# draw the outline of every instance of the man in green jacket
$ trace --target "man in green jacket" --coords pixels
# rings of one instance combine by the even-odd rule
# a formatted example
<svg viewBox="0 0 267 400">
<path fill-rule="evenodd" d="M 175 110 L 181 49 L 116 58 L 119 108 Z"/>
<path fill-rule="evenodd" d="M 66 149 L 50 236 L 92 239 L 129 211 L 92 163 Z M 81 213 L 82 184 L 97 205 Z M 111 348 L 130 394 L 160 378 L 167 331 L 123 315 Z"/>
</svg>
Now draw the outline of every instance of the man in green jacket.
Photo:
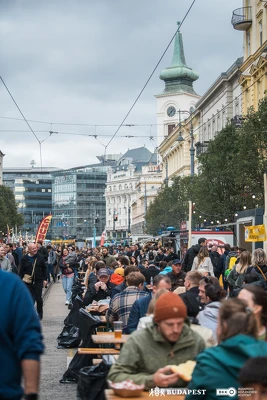
<svg viewBox="0 0 267 400">
<path fill-rule="evenodd" d="M 111 368 L 107 379 L 117 383 L 131 378 L 135 384 L 144 384 L 146 390 L 156 387 L 184 387 L 188 384 L 181 379 L 178 374 L 172 373 L 170 365 L 177 365 L 193 359 L 205 348 L 204 342 L 200 335 L 190 329 L 189 325 L 185 321 L 187 314 L 186 306 L 178 295 L 171 292 L 167 292 L 160 296 L 156 303 L 153 322 L 147 325 L 145 329 L 134 331 L 124 345 L 116 362 Z"/>
</svg>

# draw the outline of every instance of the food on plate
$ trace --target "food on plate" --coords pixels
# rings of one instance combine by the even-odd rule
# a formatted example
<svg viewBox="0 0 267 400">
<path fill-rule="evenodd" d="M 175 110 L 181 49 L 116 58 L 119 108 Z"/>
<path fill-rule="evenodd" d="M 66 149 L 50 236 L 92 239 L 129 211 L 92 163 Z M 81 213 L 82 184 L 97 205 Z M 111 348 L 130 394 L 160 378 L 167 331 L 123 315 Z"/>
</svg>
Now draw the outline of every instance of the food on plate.
<svg viewBox="0 0 267 400">
<path fill-rule="evenodd" d="M 184 380 L 189 382 L 192 378 L 192 374 L 196 364 L 196 362 L 190 360 L 186 362 L 178 365 L 170 365 L 170 368 L 173 373 L 178 373 L 180 377 Z"/>
</svg>

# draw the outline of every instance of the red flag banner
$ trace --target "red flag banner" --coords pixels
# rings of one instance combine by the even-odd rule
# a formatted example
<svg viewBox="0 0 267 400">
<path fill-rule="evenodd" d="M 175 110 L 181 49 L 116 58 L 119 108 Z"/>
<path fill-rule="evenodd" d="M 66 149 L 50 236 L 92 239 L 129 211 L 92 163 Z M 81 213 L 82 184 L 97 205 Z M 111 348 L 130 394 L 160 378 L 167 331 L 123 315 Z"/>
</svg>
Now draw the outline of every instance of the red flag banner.
<svg viewBox="0 0 267 400">
<path fill-rule="evenodd" d="M 102 233 L 100 242 L 100 246 L 103 246 L 105 242 L 106 234 L 106 228 Z"/>
<path fill-rule="evenodd" d="M 52 215 L 47 215 L 49 216 L 44 217 L 40 223 L 40 224 L 38 228 L 35 241 L 36 243 L 39 241 L 44 241 L 49 227 L 50 222 L 52 218 Z"/>
</svg>

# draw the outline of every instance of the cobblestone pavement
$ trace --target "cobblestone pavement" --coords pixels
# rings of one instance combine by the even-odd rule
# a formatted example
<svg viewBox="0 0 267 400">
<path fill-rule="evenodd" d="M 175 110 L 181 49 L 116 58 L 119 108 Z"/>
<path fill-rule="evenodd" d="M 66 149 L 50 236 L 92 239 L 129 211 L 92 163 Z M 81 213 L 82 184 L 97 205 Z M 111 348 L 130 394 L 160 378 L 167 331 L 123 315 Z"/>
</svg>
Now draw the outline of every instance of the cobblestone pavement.
<svg viewBox="0 0 267 400">
<path fill-rule="evenodd" d="M 44 294 L 44 317 L 42 323 L 43 335 L 46 349 L 41 361 L 41 374 L 40 395 L 39 400 L 75 400 L 77 384 L 61 384 L 59 381 L 67 368 L 67 357 L 75 354 L 76 349 L 57 349 L 57 342 L 56 338 L 63 328 L 64 323 L 63 322 L 69 311 L 65 305 L 65 294 L 63 290 L 61 282 L 50 285 Z"/>
</svg>

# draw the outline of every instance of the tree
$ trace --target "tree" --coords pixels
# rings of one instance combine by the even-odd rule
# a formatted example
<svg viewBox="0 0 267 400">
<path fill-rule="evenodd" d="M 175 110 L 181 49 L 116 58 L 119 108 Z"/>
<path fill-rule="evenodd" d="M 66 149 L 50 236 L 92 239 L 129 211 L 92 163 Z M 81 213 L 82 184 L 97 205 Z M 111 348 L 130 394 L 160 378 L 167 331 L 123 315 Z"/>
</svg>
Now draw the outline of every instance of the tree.
<svg viewBox="0 0 267 400">
<path fill-rule="evenodd" d="M 187 219 L 188 202 L 190 189 L 190 178 L 186 177 L 184 178 L 176 176 L 171 187 L 163 187 L 154 201 L 149 205 L 146 215 L 146 226 L 149 233 L 157 235 L 158 231 L 169 226 L 173 226 L 179 229 L 181 222 Z"/>
<path fill-rule="evenodd" d="M 201 225 L 205 217 L 208 223 L 213 220 L 216 225 L 217 219 L 221 222 L 233 220 L 235 212 L 248 208 L 263 207 L 264 203 L 263 175 L 267 172 L 267 96 L 259 103 L 258 112 L 250 109 L 241 128 L 236 127 L 230 123 L 216 135 L 215 139 L 209 142 L 206 152 L 199 156 L 200 169 L 199 174 L 192 177 L 176 177 L 172 187 L 163 188 L 156 199 L 150 206 L 146 216 L 147 228 L 150 233 L 156 233 L 163 226 L 173 225 L 178 228 L 180 222 L 188 219 L 188 199 L 192 200 L 195 204 L 195 211 L 193 225 Z"/>
<path fill-rule="evenodd" d="M 267 154 L 266 150 L 267 146 L 267 97 L 259 103 L 259 108 L 256 113 L 252 108 L 246 117 L 242 127 L 237 128 L 229 123 L 222 131 L 218 133 L 214 140 L 210 141 L 206 152 L 199 157 L 201 168 L 200 174 L 194 178 L 193 197 L 196 204 L 196 214 L 211 220 L 233 220 L 235 212 L 243 209 L 244 207 L 248 208 L 262 207 L 264 203 L 263 176 L 267 169 Z"/>
<path fill-rule="evenodd" d="M 3 185 L 0 185 L 0 216 L 1 214 L 0 223 L 0 230 L 4 232 L 8 231 L 7 230 L 7 224 L 10 228 L 15 226 L 19 227 L 23 225 L 23 219 L 22 214 L 18 213 L 14 195 L 13 191 L 9 188 Z"/>
</svg>

